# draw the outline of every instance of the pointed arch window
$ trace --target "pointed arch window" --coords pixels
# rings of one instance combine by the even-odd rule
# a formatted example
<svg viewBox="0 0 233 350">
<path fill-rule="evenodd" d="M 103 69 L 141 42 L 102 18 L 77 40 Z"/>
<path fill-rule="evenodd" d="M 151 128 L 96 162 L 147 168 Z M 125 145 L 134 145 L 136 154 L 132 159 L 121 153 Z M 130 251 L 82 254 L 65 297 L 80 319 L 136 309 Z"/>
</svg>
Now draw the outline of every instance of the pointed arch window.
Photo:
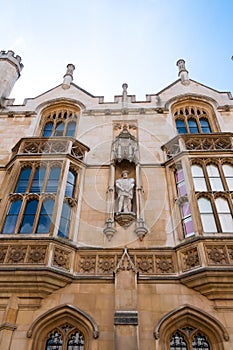
<svg viewBox="0 0 233 350">
<path fill-rule="evenodd" d="M 229 191 L 233 191 L 233 166 L 229 164 L 223 164 L 222 166 L 224 175 L 225 177 L 228 188 Z"/>
<path fill-rule="evenodd" d="M 222 232 L 233 232 L 233 220 L 231 212 L 229 206 L 228 202 L 225 198 L 217 197 L 215 201 L 216 206 L 218 215 L 220 221 Z"/>
<path fill-rule="evenodd" d="M 200 125 L 202 133 L 211 133 L 211 130 L 210 125 L 208 119 L 204 118 L 200 118 Z"/>
<path fill-rule="evenodd" d="M 180 119 L 177 119 L 176 122 L 176 127 L 179 135 L 180 134 L 186 134 L 187 132 L 187 130 L 184 120 Z"/>
<path fill-rule="evenodd" d="M 66 136 L 74 137 L 75 134 L 76 124 L 73 120 L 71 123 L 70 121 L 67 125 Z"/>
<path fill-rule="evenodd" d="M 205 178 L 202 167 L 198 165 L 195 164 L 191 166 L 191 170 L 194 184 L 195 191 L 207 191 L 207 188 Z"/>
<path fill-rule="evenodd" d="M 178 330 L 171 336 L 170 341 L 170 345 L 169 350 L 201 350 L 205 349 L 206 350 L 210 350 L 210 346 L 209 342 L 206 337 L 203 333 L 199 332 L 191 327 L 185 327 L 184 329 Z"/>
<path fill-rule="evenodd" d="M 42 167 L 38 167 L 35 171 L 32 183 L 30 192 L 33 193 L 41 193 L 42 191 L 44 181 L 46 170 L 46 169 L 43 165 Z"/>
<path fill-rule="evenodd" d="M 199 132 L 196 120 L 191 118 L 189 119 L 188 120 L 189 131 L 192 135 L 193 133 L 197 133 Z"/>
<path fill-rule="evenodd" d="M 55 136 L 60 137 L 64 136 L 75 137 L 76 127 L 80 111 L 79 108 L 72 108 L 67 107 L 69 108 L 56 109 L 51 112 L 45 113 L 44 117 L 45 121 L 44 125 L 42 129 L 42 136 L 45 137 L 51 137 Z"/>
<path fill-rule="evenodd" d="M 18 199 L 12 202 L 11 202 L 9 210 L 7 215 L 5 221 L 2 232 L 4 234 L 13 234 L 15 231 L 15 229 L 18 218 L 22 203 L 22 199 Z"/>
<path fill-rule="evenodd" d="M 210 183 L 210 184 L 212 191 L 223 191 L 223 187 L 222 182 L 219 171 L 217 166 L 213 164 L 208 164 L 206 167 L 208 176 Z"/>
<path fill-rule="evenodd" d="M 56 126 L 54 136 L 63 136 L 64 132 L 64 130 L 65 126 L 63 122 L 59 122 Z"/>
<path fill-rule="evenodd" d="M 180 333 L 181 332 L 176 331 L 175 334 L 173 334 L 170 340 L 170 350 L 188 350 L 187 344 L 184 338 Z"/>
<path fill-rule="evenodd" d="M 53 122 L 49 122 L 47 123 L 46 124 L 44 128 L 43 133 L 43 135 L 41 136 L 46 137 L 50 137 L 52 135 L 53 127 Z"/>
<path fill-rule="evenodd" d="M 50 198 L 45 200 L 44 200 L 42 204 L 39 218 L 38 222 L 37 231 L 39 233 L 49 233 L 50 231 L 51 224 L 54 206 L 54 200 Z"/>
<path fill-rule="evenodd" d="M 59 166 L 55 166 L 51 168 L 49 176 L 47 183 L 46 190 L 46 192 L 51 193 L 56 193 L 58 188 L 58 184 L 60 179 L 60 175 L 61 169 Z"/>
<path fill-rule="evenodd" d="M 15 189 L 15 193 L 25 193 L 27 189 L 30 176 L 31 172 L 32 169 L 29 167 L 25 167 L 27 168 L 22 169 Z"/>
<path fill-rule="evenodd" d="M 37 211 L 38 201 L 39 200 L 34 199 L 33 200 L 29 200 L 26 205 L 24 212 L 20 229 L 20 233 L 32 233 L 35 216 Z"/>
<path fill-rule="evenodd" d="M 198 200 L 198 205 L 202 223 L 204 233 L 205 232 L 217 232 L 217 229 L 214 215 L 212 206 L 210 200 L 204 197 L 200 197 Z"/>
<path fill-rule="evenodd" d="M 195 106 L 191 107 L 192 106 L 185 106 L 183 107 L 177 108 L 174 113 L 175 123 L 176 123 L 176 127 L 178 134 L 184 134 L 188 133 L 192 134 L 199 133 L 210 133 L 212 132 L 211 128 L 210 119 L 208 114 L 204 108 L 200 108 Z"/>
<path fill-rule="evenodd" d="M 74 197 L 75 187 L 76 181 L 76 177 L 77 177 L 75 172 L 73 170 L 69 170 L 68 175 L 66 186 L 65 195 L 68 197 Z"/>
<path fill-rule="evenodd" d="M 68 238 L 69 234 L 70 223 L 71 217 L 71 207 L 69 203 L 64 201 L 63 206 L 60 221 L 58 233 L 58 236 L 65 238 Z"/>
</svg>

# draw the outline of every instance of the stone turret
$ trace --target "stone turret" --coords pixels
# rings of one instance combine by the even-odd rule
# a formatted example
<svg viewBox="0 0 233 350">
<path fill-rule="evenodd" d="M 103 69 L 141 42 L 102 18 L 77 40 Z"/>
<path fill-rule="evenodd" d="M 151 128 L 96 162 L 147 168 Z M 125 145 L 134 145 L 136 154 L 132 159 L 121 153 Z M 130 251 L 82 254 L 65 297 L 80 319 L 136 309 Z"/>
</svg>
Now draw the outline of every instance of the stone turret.
<svg viewBox="0 0 233 350">
<path fill-rule="evenodd" d="M 15 83 L 20 76 L 21 70 L 23 69 L 23 65 L 21 62 L 21 57 L 17 55 L 15 55 L 13 51 L 9 50 L 8 52 L 4 51 L 0 51 L 0 104 L 4 99 L 8 98 L 13 88 Z"/>
<path fill-rule="evenodd" d="M 189 80 L 188 72 L 185 66 L 185 61 L 183 59 L 179 59 L 176 64 L 178 67 L 179 71 L 178 76 L 180 77 L 181 81 L 182 84 L 185 85 L 189 85 L 190 81 Z"/>
<path fill-rule="evenodd" d="M 75 68 L 76 67 L 72 64 L 68 64 L 67 67 L 67 69 L 66 73 L 63 78 L 63 83 L 62 85 L 63 89 L 69 89 L 70 87 L 70 85 L 73 80 L 73 72 Z"/>
</svg>

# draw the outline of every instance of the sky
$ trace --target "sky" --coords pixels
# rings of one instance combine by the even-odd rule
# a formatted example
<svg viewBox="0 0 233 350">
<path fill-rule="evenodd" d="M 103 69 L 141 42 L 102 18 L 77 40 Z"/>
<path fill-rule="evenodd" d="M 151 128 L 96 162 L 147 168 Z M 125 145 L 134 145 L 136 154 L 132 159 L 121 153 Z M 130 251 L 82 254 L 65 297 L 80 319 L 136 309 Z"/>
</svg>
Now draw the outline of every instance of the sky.
<svg viewBox="0 0 233 350">
<path fill-rule="evenodd" d="M 145 94 L 156 94 L 178 78 L 177 59 L 184 58 L 190 78 L 220 91 L 229 91 L 233 93 L 233 31 L 233 0 L 227 0 L 62 0 L 0 0 L 0 50 L 12 50 L 21 57 L 24 68 L 10 96 L 16 99 L 15 103 L 21 104 L 25 98 L 34 97 L 62 83 L 67 64 L 72 62 L 76 68 L 74 72 L 74 83 L 95 96 L 104 96 L 106 101 L 113 101 L 114 95 L 122 94 L 122 83 L 128 83 L 128 93 L 136 96 L 138 100 L 145 100 Z"/>
</svg>

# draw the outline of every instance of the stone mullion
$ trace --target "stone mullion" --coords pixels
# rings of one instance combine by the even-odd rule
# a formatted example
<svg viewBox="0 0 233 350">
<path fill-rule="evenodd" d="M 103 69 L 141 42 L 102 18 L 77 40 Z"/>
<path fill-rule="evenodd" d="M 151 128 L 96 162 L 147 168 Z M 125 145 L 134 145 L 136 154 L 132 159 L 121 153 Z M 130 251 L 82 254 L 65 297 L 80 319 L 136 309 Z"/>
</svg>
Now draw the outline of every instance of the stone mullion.
<svg viewBox="0 0 233 350">
<path fill-rule="evenodd" d="M 223 164 L 219 162 L 218 164 L 218 168 L 220 175 L 221 179 L 224 189 L 226 192 L 229 191 L 227 182 L 223 171 L 222 165 Z"/>
<path fill-rule="evenodd" d="M 208 192 L 212 192 L 211 186 L 208 174 L 207 172 L 206 163 L 203 163 L 202 165 L 202 169 L 204 174 L 205 182 L 206 182 L 207 190 Z"/>
<path fill-rule="evenodd" d="M 215 196 L 212 194 L 210 199 L 211 203 L 214 216 L 216 225 L 217 227 L 217 232 L 222 232 L 221 224 L 219 218 L 217 210 L 215 203 Z"/>
<path fill-rule="evenodd" d="M 17 222 L 15 228 L 15 232 L 16 234 L 19 233 L 20 226 L 22 222 L 23 218 L 24 210 L 25 212 L 26 205 L 28 201 L 28 196 L 23 196 L 22 201 L 21 207 L 19 212 Z"/>
</svg>

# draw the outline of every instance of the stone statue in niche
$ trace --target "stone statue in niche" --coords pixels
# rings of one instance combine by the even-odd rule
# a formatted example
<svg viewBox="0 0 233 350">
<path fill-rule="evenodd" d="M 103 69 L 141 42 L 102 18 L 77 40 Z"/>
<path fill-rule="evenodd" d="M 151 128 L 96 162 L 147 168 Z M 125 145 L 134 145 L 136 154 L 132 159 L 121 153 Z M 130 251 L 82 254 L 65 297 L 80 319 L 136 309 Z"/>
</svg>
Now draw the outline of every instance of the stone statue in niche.
<svg viewBox="0 0 233 350">
<path fill-rule="evenodd" d="M 127 170 L 123 170 L 121 174 L 121 178 L 117 179 L 116 182 L 116 190 L 118 197 L 118 205 L 117 212 L 119 213 L 123 212 L 124 213 L 128 213 L 132 212 L 132 207 L 133 191 L 135 183 L 133 178 L 128 178 L 128 172 Z"/>
</svg>

